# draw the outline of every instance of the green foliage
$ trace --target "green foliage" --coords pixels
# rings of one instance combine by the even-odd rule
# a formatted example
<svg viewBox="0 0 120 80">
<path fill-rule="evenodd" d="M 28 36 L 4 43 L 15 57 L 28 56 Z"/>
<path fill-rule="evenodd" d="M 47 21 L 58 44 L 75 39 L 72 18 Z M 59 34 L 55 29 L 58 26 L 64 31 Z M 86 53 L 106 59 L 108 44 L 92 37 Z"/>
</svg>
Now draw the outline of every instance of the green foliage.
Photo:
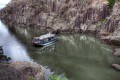
<svg viewBox="0 0 120 80">
<path fill-rule="evenodd" d="M 108 0 L 110 9 L 112 9 L 116 1 L 117 0 Z"/>
<path fill-rule="evenodd" d="M 49 80 L 69 80 L 65 77 L 60 77 L 56 75 L 51 75 L 53 76 L 50 76 Z"/>
<path fill-rule="evenodd" d="M 100 22 L 106 22 L 108 20 L 106 19 L 101 19 Z"/>
<path fill-rule="evenodd" d="M 29 75 L 28 80 L 34 80 L 36 79 L 32 76 L 30 76 Z"/>
<path fill-rule="evenodd" d="M 4 55 L 2 47 L 0 45 L 0 63 L 5 62 L 9 62 L 7 61 L 11 60 L 11 58 L 6 56 L 7 55 Z"/>
</svg>

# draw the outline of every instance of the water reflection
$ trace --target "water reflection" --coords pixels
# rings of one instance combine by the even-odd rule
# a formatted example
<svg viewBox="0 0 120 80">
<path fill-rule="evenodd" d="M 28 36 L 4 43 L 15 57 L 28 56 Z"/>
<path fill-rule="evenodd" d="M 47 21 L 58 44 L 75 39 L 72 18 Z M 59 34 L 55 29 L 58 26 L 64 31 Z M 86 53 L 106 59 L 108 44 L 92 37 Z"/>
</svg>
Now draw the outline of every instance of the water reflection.
<svg viewBox="0 0 120 80">
<path fill-rule="evenodd" d="M 2 45 L 4 50 L 4 52 L 7 56 L 11 57 L 13 61 L 30 61 L 30 59 L 28 55 L 28 53 L 26 49 L 15 37 L 15 36 L 10 33 L 7 28 L 4 24 L 2 24 L 1 20 L 0 22 L 0 45 Z"/>
<path fill-rule="evenodd" d="M 33 29 L 27 28 L 23 28 L 18 27 L 10 29 L 15 33 L 15 34 L 20 41 L 25 45 L 30 54 L 29 53 L 30 58 L 34 60 L 34 61 L 50 68 L 51 71 L 56 73 L 59 74 L 65 73 L 67 77 L 71 79 L 72 80 L 116 80 L 120 79 L 119 73 L 114 70 L 111 68 L 110 67 L 111 64 L 116 62 L 120 63 L 120 59 L 115 57 L 110 53 L 112 53 L 112 49 L 110 46 L 103 44 L 97 39 L 92 36 L 76 34 L 66 35 L 61 35 L 60 34 L 59 39 L 56 44 L 55 44 L 51 47 L 39 48 L 33 47 L 31 44 L 31 40 L 32 40 L 34 36 L 38 36 L 42 34 L 40 30 L 32 28 Z"/>
<path fill-rule="evenodd" d="M 40 48 L 41 47 L 36 47 L 36 54 L 37 52 L 41 54 L 45 53 L 49 53 L 54 51 L 55 49 L 55 43 L 51 44 L 46 46 L 44 46 Z"/>
<path fill-rule="evenodd" d="M 42 65 L 47 65 L 52 69 L 50 70 L 54 71 L 59 74 L 64 73 L 68 76 L 67 77 L 71 79 L 72 80 L 111 80 L 120 79 L 119 74 L 119 73 L 110 68 L 110 65 L 115 62 L 118 61 L 120 62 L 120 59 L 118 58 L 113 57 L 112 53 L 111 55 L 112 49 L 112 48 L 104 44 L 100 44 L 102 43 L 97 39 L 94 38 L 90 36 L 76 34 L 74 35 L 61 35 L 58 42 L 55 45 L 55 50 L 51 52 L 45 52 L 44 54 L 40 54 L 32 55 L 32 58 L 39 63 L 44 64 Z M 108 77 L 109 76 L 111 77 Z"/>
</svg>

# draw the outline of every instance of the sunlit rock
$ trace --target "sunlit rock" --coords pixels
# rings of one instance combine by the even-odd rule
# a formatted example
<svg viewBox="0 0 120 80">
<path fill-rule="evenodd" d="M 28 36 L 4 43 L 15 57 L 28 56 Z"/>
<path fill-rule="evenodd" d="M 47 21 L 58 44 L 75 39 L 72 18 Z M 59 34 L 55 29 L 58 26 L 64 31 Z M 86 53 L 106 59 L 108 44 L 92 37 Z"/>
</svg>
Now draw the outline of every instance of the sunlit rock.
<svg viewBox="0 0 120 80">
<path fill-rule="evenodd" d="M 80 0 L 38 0 L 12 0 L 7 6 L 7 7 L 1 10 L 1 18 L 6 20 L 7 21 L 11 21 L 9 22 L 15 25 L 15 23 L 20 25 L 23 24 L 26 26 L 33 27 L 49 27 L 55 30 L 62 27 L 64 31 L 64 29 L 70 29 L 70 28 L 74 30 L 76 27 L 80 29 L 83 27 L 80 25 L 86 25 L 87 29 L 89 29 L 88 27 L 93 24 L 97 22 L 102 19 L 106 18 L 109 14 L 109 9 L 107 0 L 82 0 L 84 1 Z M 57 27 L 58 26 L 60 27 Z"/>
</svg>

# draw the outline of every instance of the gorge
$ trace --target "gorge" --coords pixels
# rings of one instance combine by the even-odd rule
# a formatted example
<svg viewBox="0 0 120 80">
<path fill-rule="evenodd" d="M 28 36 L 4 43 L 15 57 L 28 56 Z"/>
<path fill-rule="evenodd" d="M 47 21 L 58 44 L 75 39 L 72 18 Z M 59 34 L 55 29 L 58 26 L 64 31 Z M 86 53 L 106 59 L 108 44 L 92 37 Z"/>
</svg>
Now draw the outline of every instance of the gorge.
<svg viewBox="0 0 120 80">
<path fill-rule="evenodd" d="M 15 40 L 15 42 L 18 46 L 14 48 L 18 49 L 16 53 L 12 51 L 12 56 L 10 55 L 10 51 L 7 51 L 11 48 L 7 49 L 8 48 L 4 46 L 3 47 L 8 56 L 12 57 L 13 62 L 14 61 L 26 61 L 26 60 L 35 62 L 42 65 L 50 70 L 51 73 L 55 73 L 59 75 L 64 74 L 71 80 L 113 80 L 120 79 L 119 74 L 120 73 L 111 68 L 111 65 L 119 70 L 120 59 L 116 56 L 120 55 L 119 49 L 120 43 L 120 35 L 119 31 L 120 27 L 120 1 L 118 0 L 111 4 L 110 0 L 12 0 L 11 2 L 7 4 L 7 6 L 0 11 L 0 17 L 2 21 L 5 25 L 3 28 L 1 24 L 0 31 L 1 38 L 0 42 L 6 43 L 5 42 L 6 42 L 3 29 L 5 28 L 15 36 L 9 38 L 12 41 L 6 40 L 10 43 L 9 45 L 13 46 L 11 42 Z M 53 45 L 49 47 L 45 48 L 36 48 L 31 45 L 31 41 L 34 36 L 38 36 L 45 33 L 50 31 L 54 31 L 53 32 L 59 31 L 59 33 L 63 33 L 59 36 L 59 41 L 57 42 Z M 102 43 L 99 39 L 93 38 L 97 36 L 98 38 L 100 38 L 103 42 L 111 45 L 111 47 Z M 114 56 L 112 54 L 114 50 L 112 49 L 116 47 L 115 51 Z M 14 57 L 14 55 L 17 55 L 18 53 L 19 57 Z M 91 33 L 95 35 L 97 35 L 95 36 L 94 36 L 88 33 Z M 72 34 L 64 34 L 65 33 L 74 33 Z M 0 45 L 4 45 L 2 44 L 0 43 Z M 26 55 L 21 55 L 24 54 Z"/>
</svg>

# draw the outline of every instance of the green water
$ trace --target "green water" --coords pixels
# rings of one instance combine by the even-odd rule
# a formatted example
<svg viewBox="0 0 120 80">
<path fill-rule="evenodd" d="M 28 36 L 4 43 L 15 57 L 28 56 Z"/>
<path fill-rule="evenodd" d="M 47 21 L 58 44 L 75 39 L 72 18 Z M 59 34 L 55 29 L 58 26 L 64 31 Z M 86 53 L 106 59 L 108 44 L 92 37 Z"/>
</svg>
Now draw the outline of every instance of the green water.
<svg viewBox="0 0 120 80">
<path fill-rule="evenodd" d="M 31 54 L 31 57 L 37 62 L 41 64 L 46 66 L 46 65 L 53 71 L 54 71 L 59 74 L 64 73 L 65 73 L 67 77 L 71 80 L 119 80 L 120 78 L 120 73 L 115 71 L 115 70 L 110 67 L 112 63 L 116 62 L 117 60 L 116 58 L 116 61 L 114 56 L 113 58 L 111 47 L 107 46 L 108 45 L 101 44 L 99 40 L 94 38 L 87 35 L 73 34 L 75 35 L 61 35 L 58 42 L 51 48 L 55 48 L 51 51 L 47 50 L 49 51 L 41 52 L 41 53 L 35 49 L 34 49 L 29 52 L 34 53 L 34 52 L 37 54 Z"/>
<path fill-rule="evenodd" d="M 65 74 L 66 77 L 71 80 L 120 80 L 120 72 L 117 71 L 112 68 L 111 69 L 111 64 L 116 63 L 120 63 L 120 59 L 112 55 L 112 47 L 109 46 L 101 43 L 100 40 L 91 35 L 75 34 L 67 34 L 59 35 L 58 37 L 58 41 L 54 44 L 48 47 L 41 47 L 43 48 L 38 47 L 34 47 L 31 45 L 31 41 L 35 36 L 39 36 L 43 33 L 40 30 L 32 28 L 23 28 L 17 27 L 15 28 L 13 27 L 7 30 L 10 32 L 12 32 L 13 33 L 9 33 L 10 38 L 7 37 L 7 42 L 8 40 L 9 44 L 3 44 L 4 48 L 7 48 L 7 50 L 5 50 L 5 53 L 10 52 L 6 55 L 11 56 L 13 61 L 32 61 L 42 65 L 48 69 L 51 71 L 49 72 L 53 72 L 58 75 Z M 16 45 L 16 47 L 12 47 L 13 44 L 9 41 L 11 38 L 11 36 L 15 36 L 12 39 Z M 5 39 L 0 42 L 4 43 Z M 48 76 L 52 73 L 48 74 L 45 75 Z M 4 33 L 5 31 L 0 34 Z M 24 54 L 21 53 L 25 52 L 24 53 Z M 9 52 L 8 50 L 9 48 Z"/>
</svg>

